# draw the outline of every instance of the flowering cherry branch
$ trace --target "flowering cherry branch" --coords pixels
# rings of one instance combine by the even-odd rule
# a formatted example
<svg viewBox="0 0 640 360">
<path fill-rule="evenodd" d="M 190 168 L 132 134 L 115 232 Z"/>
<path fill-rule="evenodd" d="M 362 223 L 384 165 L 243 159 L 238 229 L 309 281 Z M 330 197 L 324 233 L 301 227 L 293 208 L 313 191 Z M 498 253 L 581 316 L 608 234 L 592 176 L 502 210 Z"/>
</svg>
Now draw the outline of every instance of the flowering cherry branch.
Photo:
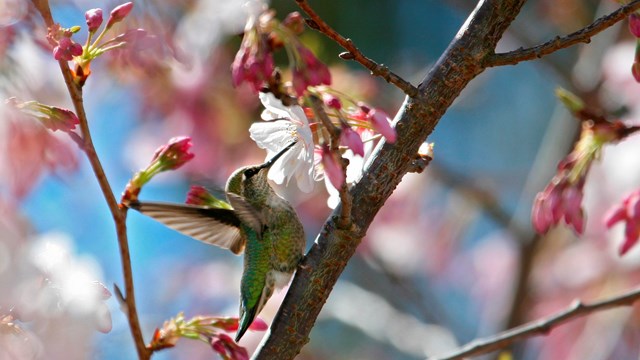
<svg viewBox="0 0 640 360">
<path fill-rule="evenodd" d="M 126 313 L 139 358 L 144 359 L 150 358 L 151 351 L 146 348 L 139 322 L 135 302 L 133 278 L 126 226 L 127 208 L 123 209 L 119 207 L 94 146 L 88 124 L 86 113 L 83 105 L 82 84 L 76 81 L 74 75 L 68 65 L 66 56 L 56 56 L 78 119 L 83 141 L 82 147 L 90 163 L 114 220 L 122 264 L 125 286 Z M 51 10 L 47 0 L 32 0 L 36 8 L 43 18 L 47 27 L 54 29 L 56 25 L 51 14 Z"/>
<path fill-rule="evenodd" d="M 595 312 L 623 306 L 630 306 L 640 299 L 640 289 L 634 289 L 634 290 L 591 303 L 584 303 L 579 300 L 575 301 L 564 310 L 545 318 L 540 319 L 489 337 L 475 340 L 465 345 L 454 353 L 443 357 L 434 357 L 428 359 L 430 360 L 448 360 L 461 359 L 479 355 L 504 348 L 516 341 L 529 338 L 534 336 L 547 334 L 556 327 L 570 321 L 590 314 Z"/>
<path fill-rule="evenodd" d="M 314 29 L 324 34 L 344 48 L 347 52 L 339 54 L 341 58 L 347 60 L 355 60 L 371 71 L 372 75 L 379 76 L 400 89 L 406 94 L 411 97 L 415 97 L 418 93 L 418 89 L 413 85 L 391 71 L 386 66 L 379 64 L 365 56 L 355 45 L 351 39 L 345 38 L 328 25 L 313 9 L 306 0 L 296 0 L 299 7 L 308 14 L 311 19 L 307 20 L 307 24 Z"/>
<path fill-rule="evenodd" d="M 591 38 L 622 20 L 640 8 L 640 0 L 635 0 L 621 7 L 617 10 L 608 15 L 603 16 L 584 28 L 563 37 L 559 36 L 540 45 L 525 49 L 521 48 L 513 51 L 502 53 L 497 53 L 486 57 L 482 64 L 486 67 L 491 67 L 507 65 L 514 65 L 524 61 L 538 59 L 559 50 L 581 43 L 589 43 Z"/>
</svg>

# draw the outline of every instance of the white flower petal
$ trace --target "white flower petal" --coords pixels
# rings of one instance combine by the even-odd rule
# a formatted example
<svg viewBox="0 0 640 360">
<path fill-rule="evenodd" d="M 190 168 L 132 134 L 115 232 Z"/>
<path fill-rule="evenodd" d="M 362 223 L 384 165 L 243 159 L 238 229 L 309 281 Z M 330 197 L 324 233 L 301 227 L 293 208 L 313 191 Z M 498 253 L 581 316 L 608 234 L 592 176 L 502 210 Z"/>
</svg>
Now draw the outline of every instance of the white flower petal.
<svg viewBox="0 0 640 360">
<path fill-rule="evenodd" d="M 279 99 L 278 99 L 271 93 L 266 93 L 260 92 L 259 97 L 265 109 L 262 113 L 261 116 L 262 119 L 268 121 L 276 119 L 291 118 L 291 116 L 289 112 Z"/>
<path fill-rule="evenodd" d="M 274 122 L 264 123 L 256 123 L 252 124 L 249 130 L 250 136 L 260 148 L 266 149 L 272 152 L 276 152 L 296 139 L 295 136 L 295 127 L 291 122 L 284 120 L 279 120 Z"/>
</svg>

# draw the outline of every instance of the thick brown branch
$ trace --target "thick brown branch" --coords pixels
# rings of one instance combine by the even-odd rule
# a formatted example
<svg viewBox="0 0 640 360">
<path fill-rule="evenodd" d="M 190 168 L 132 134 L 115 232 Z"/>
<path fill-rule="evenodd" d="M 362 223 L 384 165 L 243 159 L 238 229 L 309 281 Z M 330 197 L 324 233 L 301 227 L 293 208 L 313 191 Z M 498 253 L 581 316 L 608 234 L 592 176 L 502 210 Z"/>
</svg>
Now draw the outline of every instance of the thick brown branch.
<svg viewBox="0 0 640 360">
<path fill-rule="evenodd" d="M 132 270 L 127 236 L 126 221 L 126 209 L 120 209 L 107 178 L 93 144 L 83 103 L 82 89 L 73 80 L 73 76 L 66 61 L 60 60 L 59 65 L 78 118 L 82 139 L 82 147 L 85 152 L 93 170 L 113 218 L 115 225 L 121 258 L 125 284 L 126 300 L 126 313 L 139 358 L 144 359 L 150 359 L 151 353 L 145 345 L 136 310 Z M 33 0 L 34 4 L 42 16 L 47 27 L 51 28 L 54 24 L 48 0 Z"/>
<path fill-rule="evenodd" d="M 577 301 L 564 310 L 553 315 L 515 328 L 493 336 L 482 339 L 475 340 L 462 347 L 459 351 L 444 357 L 440 357 L 430 358 L 430 360 L 448 360 L 461 359 L 490 352 L 501 349 L 518 340 L 524 339 L 535 336 L 548 334 L 554 328 L 564 323 L 595 312 L 617 307 L 626 306 L 630 306 L 640 299 L 640 289 L 636 289 L 631 291 L 599 301 L 588 304 Z"/>
<path fill-rule="evenodd" d="M 374 61 L 366 57 L 355 45 L 351 39 L 345 38 L 328 25 L 311 7 L 306 0 L 296 0 L 300 8 L 306 12 L 310 19 L 307 23 L 309 26 L 324 34 L 344 48 L 347 52 L 340 55 L 341 58 L 356 61 L 371 71 L 372 75 L 379 76 L 400 89 L 408 96 L 413 97 L 418 94 L 418 89 L 413 85 L 391 71 L 387 67 L 382 64 L 378 64 Z"/>
<path fill-rule="evenodd" d="M 417 96 L 408 97 L 397 115 L 395 120 L 398 139 L 394 144 L 383 143 L 376 149 L 363 177 L 350 191 L 354 203 L 350 213 L 352 225 L 349 229 L 338 229 L 336 221 L 342 210 L 339 206 L 325 224 L 316 241 L 299 267 L 295 277 L 265 340 L 253 357 L 259 359 L 293 359 L 308 340 L 309 334 L 334 285 L 361 241 L 375 216 L 402 178 L 412 167 L 412 163 L 419 148 L 455 99 L 471 80 L 484 70 L 481 60 L 494 52 L 496 44 L 520 10 L 525 0 L 484 0 L 479 4 L 456 37 L 420 85 Z"/>
<path fill-rule="evenodd" d="M 543 44 L 533 47 L 525 49 L 521 48 L 510 52 L 494 54 L 484 59 L 484 66 L 489 67 L 508 65 L 514 65 L 520 62 L 537 59 L 550 54 L 556 51 L 581 43 L 589 43 L 591 38 L 622 20 L 636 10 L 640 8 L 640 0 L 635 0 L 610 14 L 602 17 L 598 19 L 586 27 L 563 37 L 557 37 Z"/>
</svg>

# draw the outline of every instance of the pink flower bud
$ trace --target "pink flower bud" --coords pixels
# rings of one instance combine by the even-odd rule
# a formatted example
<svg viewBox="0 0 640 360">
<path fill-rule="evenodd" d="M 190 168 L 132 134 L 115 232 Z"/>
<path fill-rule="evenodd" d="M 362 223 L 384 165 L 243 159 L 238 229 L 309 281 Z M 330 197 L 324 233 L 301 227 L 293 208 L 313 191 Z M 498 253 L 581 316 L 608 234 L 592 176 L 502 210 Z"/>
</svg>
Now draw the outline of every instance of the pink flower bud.
<svg viewBox="0 0 640 360">
<path fill-rule="evenodd" d="M 190 189 L 187 195 L 186 204 L 197 205 L 207 205 L 213 196 L 202 186 L 197 186 L 193 185 Z"/>
<path fill-rule="evenodd" d="M 619 255 L 621 256 L 627 253 L 633 246 L 637 244 L 640 236 L 640 224 L 632 222 L 627 222 L 625 229 L 625 237 L 623 242 L 619 250 Z"/>
<path fill-rule="evenodd" d="M 345 174 L 343 170 L 342 165 L 339 158 L 334 153 L 330 151 L 329 147 L 325 144 L 322 148 L 322 162 L 324 169 L 325 176 L 327 176 L 334 188 L 339 189 L 341 188 L 345 181 Z"/>
<path fill-rule="evenodd" d="M 630 31 L 635 37 L 640 38 L 640 15 L 636 14 L 637 13 L 632 13 L 629 17 L 629 29 Z"/>
<path fill-rule="evenodd" d="M 348 126 L 344 125 L 343 124 L 340 139 L 340 143 L 345 146 L 352 150 L 354 154 L 364 157 L 364 144 L 359 134 Z"/>
<path fill-rule="evenodd" d="M 546 233 L 552 224 L 552 220 L 550 214 L 550 212 L 546 210 L 547 205 L 544 193 L 539 193 L 536 197 L 534 203 L 532 211 L 532 223 L 534 228 L 537 233 L 542 234 Z"/>
<path fill-rule="evenodd" d="M 394 143 L 396 140 L 396 134 L 395 129 L 390 126 L 389 118 L 386 113 L 378 109 L 374 108 L 368 112 L 368 117 L 374 129 L 379 133 L 384 136 L 388 143 Z"/>
<path fill-rule="evenodd" d="M 265 331 L 267 330 L 269 326 L 268 325 L 265 321 L 260 318 L 255 318 L 251 325 L 249 327 L 250 330 L 257 331 Z"/>
<path fill-rule="evenodd" d="M 236 344 L 228 335 L 224 334 L 215 334 L 211 339 L 211 346 L 214 351 L 221 355 L 222 359 L 248 360 L 249 358 L 248 353 L 246 349 Z"/>
<path fill-rule="evenodd" d="M 61 108 L 55 107 L 50 107 L 50 117 L 40 117 L 40 119 L 45 126 L 46 127 L 53 131 L 60 130 L 66 132 L 72 131 L 79 124 L 79 120 L 75 113 L 69 110 Z"/>
<path fill-rule="evenodd" d="M 99 28 L 103 21 L 103 13 L 102 9 L 98 8 L 93 9 L 89 10 L 85 13 L 86 22 L 90 33 L 93 33 Z"/>
<path fill-rule="evenodd" d="M 171 138 L 167 144 L 162 146 L 156 150 L 152 162 L 159 162 L 160 164 L 161 171 L 170 170 L 174 170 L 180 167 L 190 160 L 196 155 L 188 152 L 192 145 L 190 137 L 182 137 L 177 137 Z"/>
<path fill-rule="evenodd" d="M 53 50 L 53 55 L 56 60 L 60 60 L 71 61 L 74 56 L 79 56 L 83 54 L 83 49 L 81 45 L 77 43 L 73 42 L 71 38 L 65 36 L 60 39 L 57 46 Z"/>
<path fill-rule="evenodd" d="M 340 110 L 342 106 L 339 98 L 333 95 L 327 93 L 323 93 L 322 95 L 322 99 L 324 103 L 327 107 L 332 108 L 338 110 Z"/>
<path fill-rule="evenodd" d="M 107 24 L 107 28 L 109 28 L 115 24 L 123 20 L 131 11 L 133 7 L 133 2 L 128 2 L 118 6 L 111 11 L 109 19 Z"/>
</svg>

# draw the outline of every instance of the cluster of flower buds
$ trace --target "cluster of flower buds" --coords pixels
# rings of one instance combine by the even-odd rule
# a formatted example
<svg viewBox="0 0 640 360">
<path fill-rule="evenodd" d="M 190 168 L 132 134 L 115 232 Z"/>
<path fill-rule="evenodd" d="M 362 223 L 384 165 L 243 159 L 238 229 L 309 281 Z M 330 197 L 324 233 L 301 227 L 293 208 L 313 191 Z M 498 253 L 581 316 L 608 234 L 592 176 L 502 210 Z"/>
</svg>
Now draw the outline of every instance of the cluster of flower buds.
<svg viewBox="0 0 640 360">
<path fill-rule="evenodd" d="M 235 332 L 238 328 L 238 319 L 229 317 L 197 316 L 190 319 L 185 319 L 183 313 L 179 313 L 176 317 L 165 322 L 162 327 L 155 330 L 153 337 L 149 346 L 150 349 L 155 351 L 175 346 L 180 338 L 186 338 L 203 341 L 209 344 L 215 352 L 219 354 L 223 359 L 248 359 L 248 354 L 246 350 L 235 343 L 232 338 L 225 334 L 225 332 Z M 269 326 L 261 319 L 257 317 L 248 329 L 255 331 L 265 331 Z"/>
<path fill-rule="evenodd" d="M 72 111 L 54 106 L 45 105 L 35 101 L 20 102 L 15 98 L 11 98 L 5 101 L 9 105 L 25 114 L 38 119 L 44 126 L 52 131 L 72 132 L 79 123 L 79 119 Z"/>
<path fill-rule="evenodd" d="M 155 153 L 149 165 L 144 169 L 137 172 L 127 185 L 121 199 L 121 203 L 126 204 L 131 201 L 136 200 L 140 192 L 143 185 L 150 181 L 153 177 L 161 172 L 178 169 L 193 158 L 195 155 L 189 152 L 192 145 L 190 137 L 175 137 L 170 139 L 168 143 L 158 148 Z"/>
<path fill-rule="evenodd" d="M 640 190 L 636 190 L 625 197 L 620 205 L 618 205 L 611 209 L 606 216 L 606 225 L 609 229 L 619 222 L 625 222 L 625 230 L 623 242 L 619 249 L 619 254 L 623 255 L 629 251 L 634 246 L 635 246 L 640 238 Z"/>
<path fill-rule="evenodd" d="M 275 19 L 273 11 L 268 10 L 256 15 L 250 16 L 246 25 L 243 41 L 232 65 L 232 82 L 237 86 L 244 82 L 249 83 L 256 92 L 265 87 L 271 87 L 274 81 L 275 69 L 273 53 L 280 48 L 285 48 L 291 70 L 292 78 L 291 82 L 294 93 L 298 96 L 303 96 L 308 87 L 331 84 L 331 77 L 328 67 L 323 63 L 306 47 L 300 41 L 298 36 L 304 29 L 303 19 L 298 12 L 290 13 L 282 23 Z"/>
<path fill-rule="evenodd" d="M 630 134 L 638 130 L 638 127 L 628 126 L 620 121 L 610 122 L 588 110 L 579 98 L 565 90 L 559 89 L 556 94 L 572 113 L 582 121 L 582 127 L 579 139 L 570 154 L 559 163 L 556 174 L 546 188 L 536 196 L 532 211 L 532 221 L 534 229 L 539 233 L 544 233 L 563 219 L 567 225 L 571 225 L 576 234 L 582 234 L 585 226 L 585 215 L 582 207 L 583 191 L 586 177 L 593 161 L 598 159 L 602 149 L 606 144 L 615 143 L 625 138 Z"/>
<path fill-rule="evenodd" d="M 120 5 L 112 10 L 106 25 L 92 43 L 93 37 L 99 29 L 103 22 L 103 11 L 99 8 L 88 10 L 85 14 L 86 23 L 88 27 L 89 34 L 85 45 L 83 46 L 73 41 L 72 35 L 80 30 L 80 26 L 75 26 L 67 29 L 61 27 L 57 24 L 50 28 L 47 38 L 49 42 L 53 47 L 53 55 L 56 60 L 73 61 L 76 65 L 74 72 L 74 80 L 78 85 L 82 86 L 90 74 L 90 64 L 92 60 L 101 55 L 107 51 L 122 47 L 126 45 L 128 40 L 126 34 L 122 34 L 104 42 L 102 41 L 110 29 L 116 24 L 122 21 L 131 11 L 133 7 L 133 3 L 129 2 Z"/>
</svg>

